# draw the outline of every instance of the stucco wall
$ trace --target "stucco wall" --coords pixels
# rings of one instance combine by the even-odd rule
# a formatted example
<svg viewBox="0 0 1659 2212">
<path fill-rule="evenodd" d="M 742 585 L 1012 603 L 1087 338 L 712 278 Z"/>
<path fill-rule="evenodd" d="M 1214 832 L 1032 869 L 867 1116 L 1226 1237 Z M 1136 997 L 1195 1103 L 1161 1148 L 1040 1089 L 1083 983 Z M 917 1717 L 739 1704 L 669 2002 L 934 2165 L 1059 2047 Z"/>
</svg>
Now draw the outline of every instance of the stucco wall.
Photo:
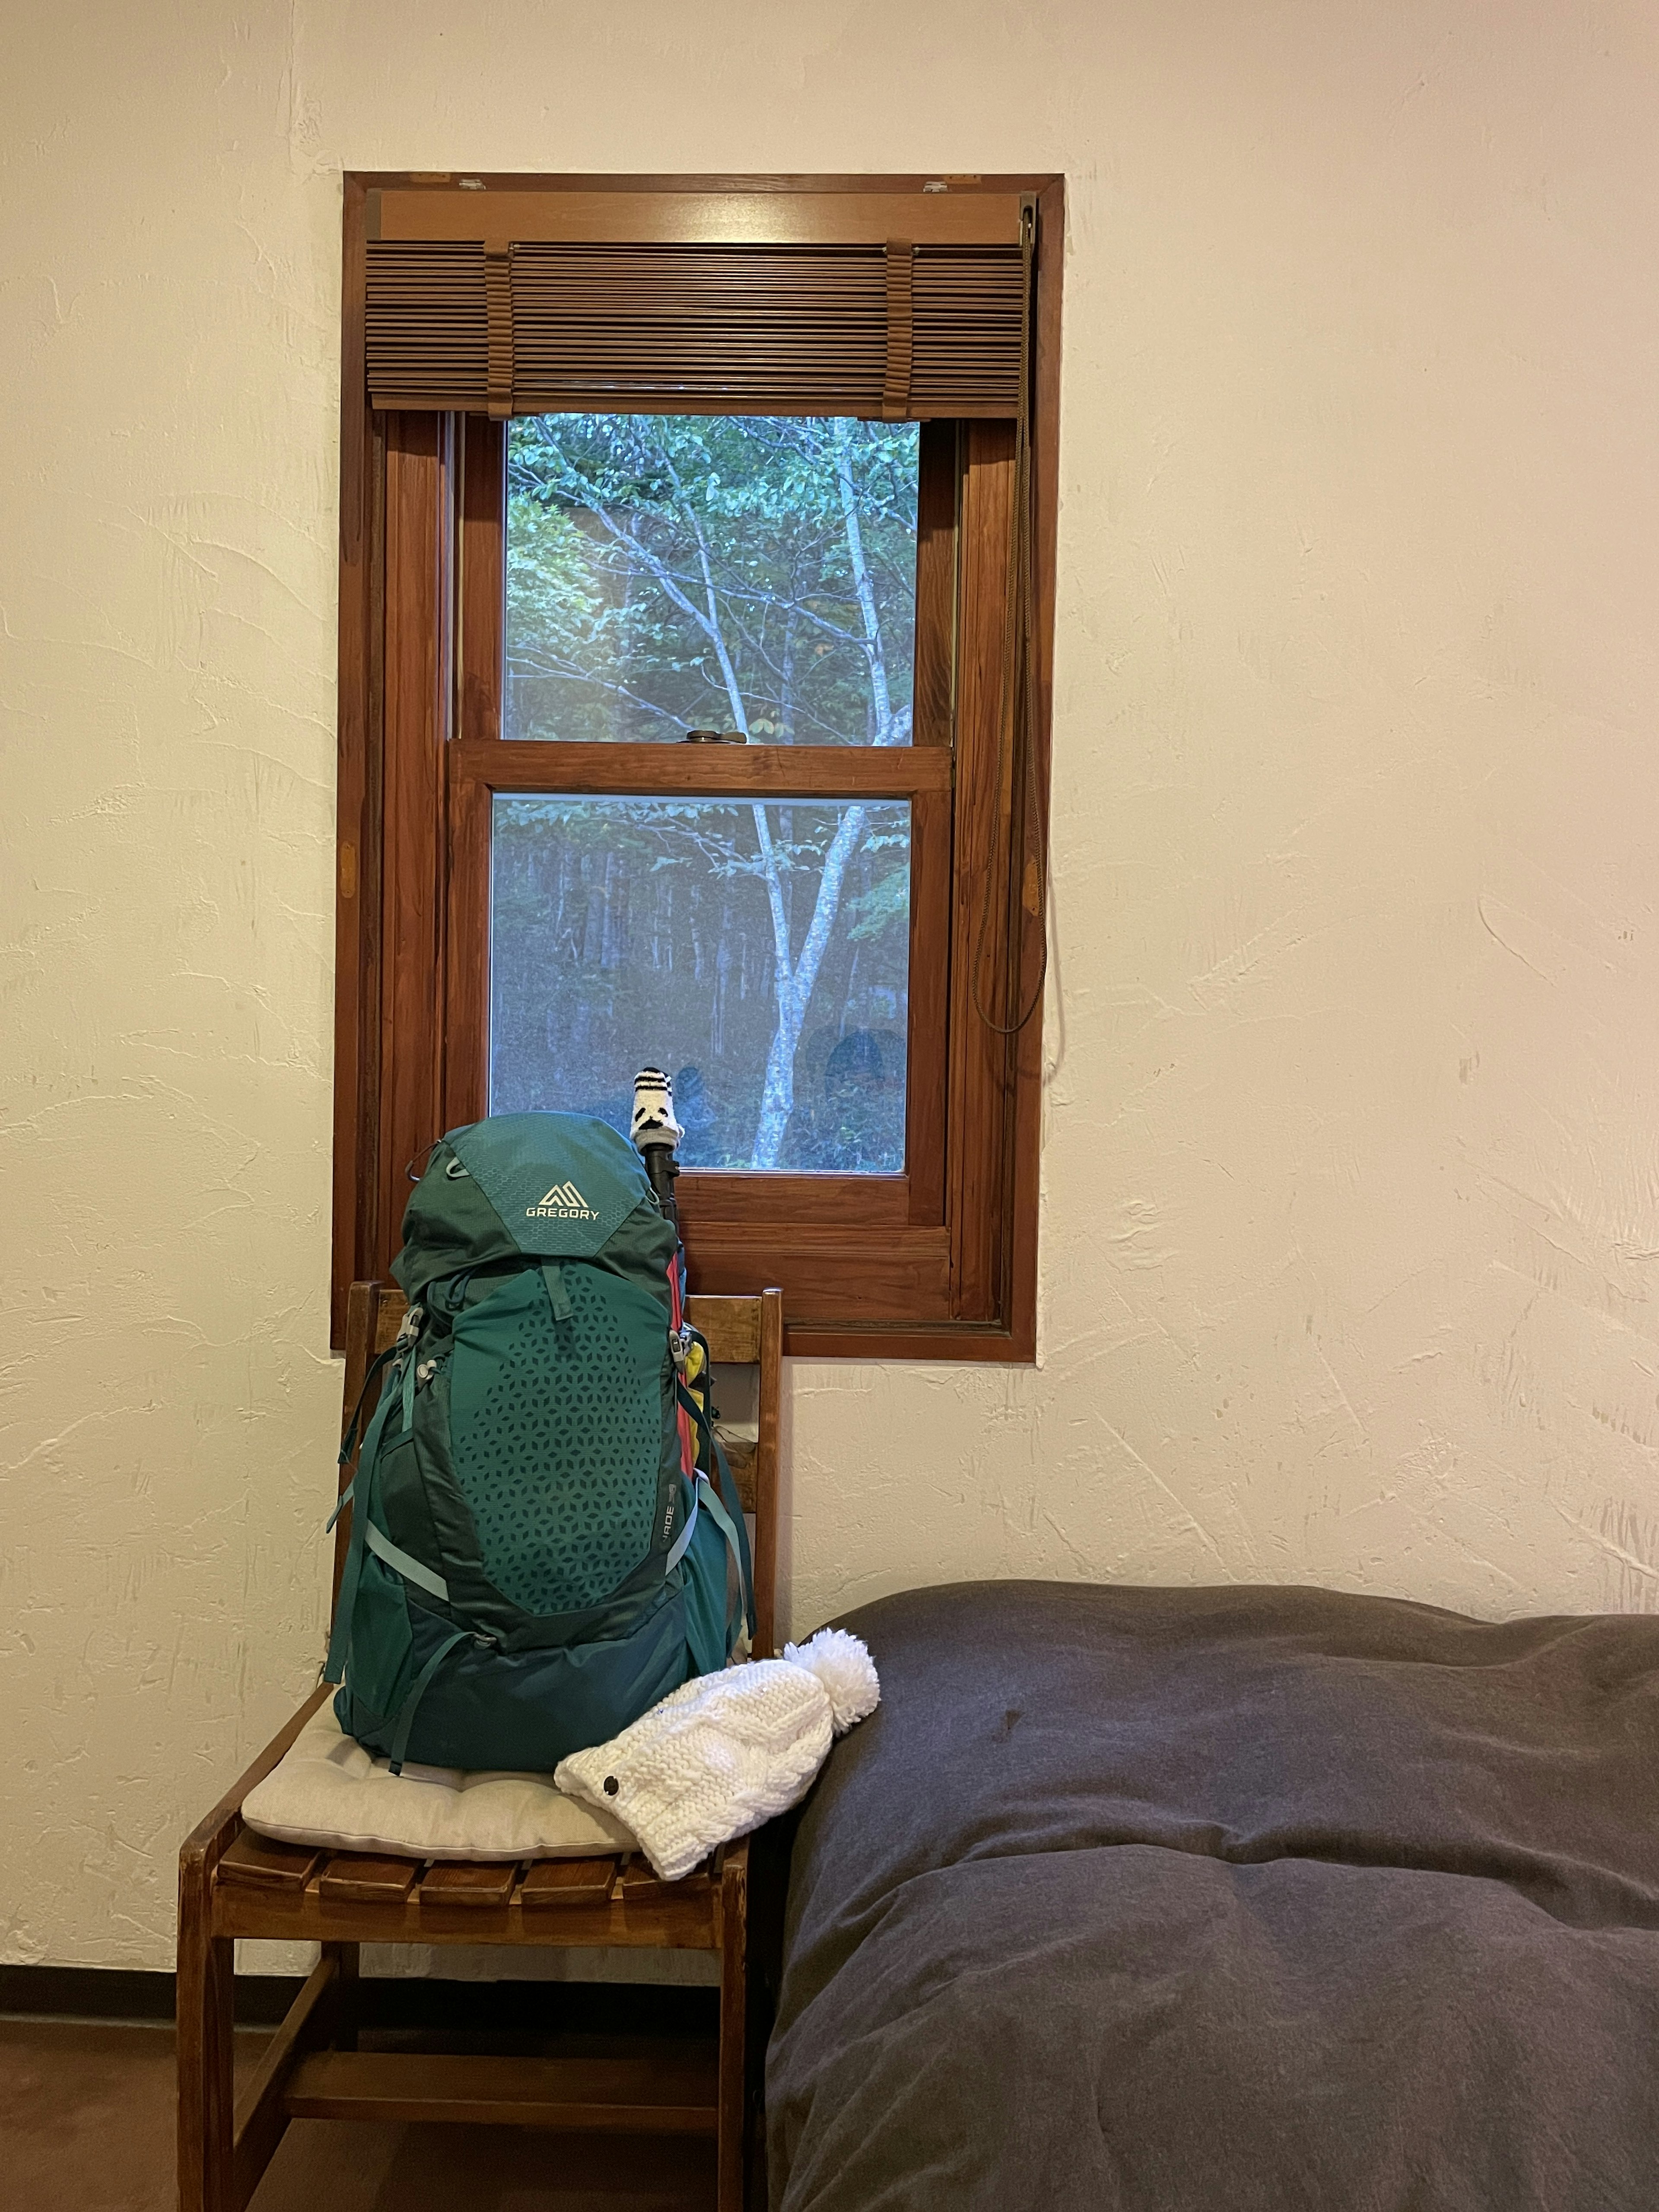
<svg viewBox="0 0 1659 2212">
<path fill-rule="evenodd" d="M 800 1626 L 885 1588 L 963 1574 L 1316 1579 L 1497 1613 L 1659 1604 L 1659 1242 L 1655 620 L 1659 41 L 1650 7 L 1436 0 L 812 6 L 252 0 L 239 9 L 176 3 L 9 9 L 0 222 L 0 693 L 5 708 L 3 1528 L 0 1957 L 118 1965 L 168 1961 L 175 1842 L 313 1674 L 337 1372 L 326 1354 L 338 175 L 342 167 L 1064 170 L 1070 179 L 1055 763 L 1054 955 L 1038 1371 L 800 1368 L 792 1376 L 793 1616 Z"/>
</svg>

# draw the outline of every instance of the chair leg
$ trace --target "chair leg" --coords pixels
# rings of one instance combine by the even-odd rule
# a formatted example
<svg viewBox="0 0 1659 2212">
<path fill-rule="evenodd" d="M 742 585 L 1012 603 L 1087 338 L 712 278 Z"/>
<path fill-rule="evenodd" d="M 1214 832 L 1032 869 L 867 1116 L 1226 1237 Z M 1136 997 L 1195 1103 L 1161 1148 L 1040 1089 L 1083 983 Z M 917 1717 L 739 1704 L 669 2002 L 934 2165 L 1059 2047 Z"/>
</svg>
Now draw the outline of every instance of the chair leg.
<svg viewBox="0 0 1659 2212">
<path fill-rule="evenodd" d="M 361 1944 L 356 1942 L 328 1942 L 319 1946 L 323 1958 L 333 1960 L 336 1969 L 335 2024 L 331 2039 L 334 2048 L 354 2050 L 357 2048 L 360 2014 Z"/>
<path fill-rule="evenodd" d="M 234 1948 L 231 1940 L 210 1936 L 210 1871 L 200 1864 L 181 1868 L 179 1933 L 177 1962 L 178 2184 L 179 2212 L 234 2212 Z"/>
<path fill-rule="evenodd" d="M 721 1887 L 721 1972 L 718 2082 L 717 2212 L 744 2212 L 744 2179 L 748 2150 L 746 2057 L 747 1972 L 747 1852 L 732 1854 L 723 1870 Z"/>
</svg>

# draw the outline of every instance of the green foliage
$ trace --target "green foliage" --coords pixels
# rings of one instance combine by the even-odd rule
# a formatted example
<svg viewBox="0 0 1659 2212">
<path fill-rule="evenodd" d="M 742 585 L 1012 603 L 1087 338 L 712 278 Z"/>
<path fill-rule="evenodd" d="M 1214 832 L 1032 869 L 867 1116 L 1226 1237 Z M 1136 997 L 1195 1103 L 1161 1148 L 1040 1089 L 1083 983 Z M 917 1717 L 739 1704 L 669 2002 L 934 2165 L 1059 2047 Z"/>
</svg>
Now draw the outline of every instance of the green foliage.
<svg viewBox="0 0 1659 2212">
<path fill-rule="evenodd" d="M 563 1104 L 622 1117 L 633 1063 L 682 1054 L 706 1101 L 685 1155 L 695 1164 L 896 1168 L 902 1163 L 903 1025 L 909 896 L 908 808 L 891 802 L 860 810 L 857 841 L 831 854 L 845 805 L 502 798 L 496 802 L 492 921 L 493 1105 Z M 507 735 L 526 741 L 678 741 L 688 726 L 739 731 L 753 744 L 908 743 L 911 708 L 918 443 L 915 426 L 753 418 L 563 416 L 516 420 L 509 432 L 507 589 Z M 782 1091 L 763 1103 L 763 1073 L 782 1048 Z"/>
<path fill-rule="evenodd" d="M 856 942 L 881 939 L 893 926 L 907 927 L 909 915 L 909 884 L 908 867 L 902 871 L 890 866 L 880 872 L 868 890 L 857 894 L 847 903 L 848 939 Z M 872 841 L 866 840 L 866 851 Z"/>
<path fill-rule="evenodd" d="M 908 728 L 914 627 L 917 434 L 915 425 L 743 417 L 556 416 L 518 419 L 509 434 L 507 658 L 510 735 L 530 738 L 677 739 L 686 727 L 735 728 L 762 742 L 869 744 Z M 872 681 L 868 631 L 848 537 L 849 503 L 881 646 L 884 685 Z M 556 560 L 540 557 L 549 519 L 564 523 Z"/>
</svg>

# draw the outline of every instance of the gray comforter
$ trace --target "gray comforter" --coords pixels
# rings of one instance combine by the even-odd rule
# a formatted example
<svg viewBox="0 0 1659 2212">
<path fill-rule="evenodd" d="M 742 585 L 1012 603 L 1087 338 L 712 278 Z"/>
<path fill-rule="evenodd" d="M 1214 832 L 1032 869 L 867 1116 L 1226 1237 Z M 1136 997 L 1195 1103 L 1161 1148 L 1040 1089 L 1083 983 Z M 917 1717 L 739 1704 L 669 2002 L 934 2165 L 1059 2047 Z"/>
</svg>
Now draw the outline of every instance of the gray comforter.
<svg viewBox="0 0 1659 2212">
<path fill-rule="evenodd" d="M 833 1753 L 794 1839 L 779 2017 L 768 2058 L 769 2158 L 773 2212 L 1659 2212 L 1659 1620 L 1596 1616 L 1488 1625 L 1420 1606 L 1282 1588 L 1178 1590 L 993 1583 L 906 1594 L 848 1616 L 878 1662 L 884 1704 Z"/>
</svg>

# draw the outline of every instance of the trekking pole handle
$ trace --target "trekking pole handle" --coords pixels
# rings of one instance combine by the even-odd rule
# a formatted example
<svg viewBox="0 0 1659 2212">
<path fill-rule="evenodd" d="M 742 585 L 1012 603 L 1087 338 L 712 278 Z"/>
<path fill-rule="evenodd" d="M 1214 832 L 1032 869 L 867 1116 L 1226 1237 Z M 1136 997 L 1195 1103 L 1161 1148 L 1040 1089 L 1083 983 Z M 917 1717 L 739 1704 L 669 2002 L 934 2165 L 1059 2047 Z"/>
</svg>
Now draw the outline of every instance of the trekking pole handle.
<svg viewBox="0 0 1659 2212">
<path fill-rule="evenodd" d="M 679 1171 L 675 1148 L 684 1133 L 674 1114 L 672 1080 L 663 1070 L 647 1066 L 635 1076 L 630 1136 L 643 1161 L 650 1183 L 665 1215 L 678 1233 L 679 1226 L 673 1182 Z"/>
</svg>

